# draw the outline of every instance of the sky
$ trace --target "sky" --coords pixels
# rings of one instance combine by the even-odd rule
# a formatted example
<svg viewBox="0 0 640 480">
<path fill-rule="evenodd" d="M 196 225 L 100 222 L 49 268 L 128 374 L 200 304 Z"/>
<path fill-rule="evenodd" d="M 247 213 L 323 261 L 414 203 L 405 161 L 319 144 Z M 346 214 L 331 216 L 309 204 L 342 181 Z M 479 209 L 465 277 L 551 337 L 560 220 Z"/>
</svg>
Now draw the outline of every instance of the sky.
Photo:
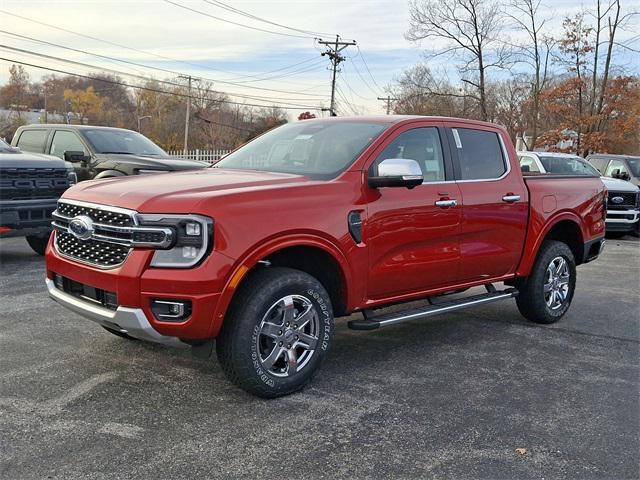
<svg viewBox="0 0 640 480">
<path fill-rule="evenodd" d="M 0 57 L 71 72 L 85 74 L 107 68 L 143 76 L 174 81 L 177 73 L 214 81 L 214 89 L 241 96 L 232 99 L 255 104 L 268 104 L 272 101 L 291 106 L 291 115 L 329 105 L 331 79 L 328 58 L 320 55 L 324 48 L 314 37 L 331 41 L 337 33 L 344 39 L 354 39 L 358 46 L 348 46 L 342 53 L 346 59 L 340 66 L 337 101 L 341 113 L 384 114 L 384 103 L 376 99 L 386 95 L 385 88 L 406 69 L 420 60 L 425 49 L 439 48 L 433 43 L 417 45 L 406 40 L 404 36 L 409 26 L 409 9 L 407 0 L 223 0 L 217 5 L 213 0 L 0 0 Z M 596 0 L 552 0 L 543 10 L 550 17 L 549 30 L 554 34 L 561 32 L 561 19 L 591 6 Z M 640 71 L 640 55 L 626 50 L 619 59 L 623 69 L 636 74 Z M 637 21 L 628 31 L 620 32 L 619 41 L 633 41 L 634 48 L 639 48 Z M 452 60 L 443 58 L 431 64 L 432 68 L 445 70 L 455 77 Z M 25 50 L 95 66 L 93 69 L 15 50 Z M 295 29 L 287 29 L 230 11 L 219 5 L 235 8 L 254 16 Z M 5 83 L 11 62 L 0 60 L 0 83 Z M 33 80 L 51 71 L 26 67 Z M 41 43 L 37 40 L 81 50 L 87 53 L 72 51 Z M 97 57 L 93 54 L 141 64 L 145 67 Z M 259 31 L 230 23 L 234 22 L 269 31 Z M 127 82 L 136 83 L 135 79 L 122 76 Z M 627 6 L 638 0 L 622 0 Z M 90 39 L 76 34 L 95 37 Z"/>
</svg>

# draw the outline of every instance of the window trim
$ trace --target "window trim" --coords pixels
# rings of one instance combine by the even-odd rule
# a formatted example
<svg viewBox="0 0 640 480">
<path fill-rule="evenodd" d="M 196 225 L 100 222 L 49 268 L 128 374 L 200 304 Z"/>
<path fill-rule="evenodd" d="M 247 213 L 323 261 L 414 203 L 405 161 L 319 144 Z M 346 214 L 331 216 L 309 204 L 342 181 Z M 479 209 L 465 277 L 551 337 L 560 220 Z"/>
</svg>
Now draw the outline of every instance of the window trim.
<svg viewBox="0 0 640 480">
<path fill-rule="evenodd" d="M 20 133 L 16 141 L 15 147 L 23 151 L 28 151 L 23 149 L 19 144 L 24 134 L 28 132 L 41 131 L 45 132 L 45 135 L 43 143 L 41 146 L 41 151 L 35 152 L 33 153 L 46 154 L 49 143 L 51 133 L 48 128 L 34 128 L 26 127 L 18 133 Z"/>
<path fill-rule="evenodd" d="M 367 162 L 368 166 L 364 170 L 368 176 L 372 174 L 372 170 L 378 158 L 386 149 L 390 145 L 400 136 L 412 130 L 424 128 L 432 128 L 437 131 L 440 142 L 445 180 L 431 181 L 424 181 L 419 185 L 435 185 L 451 183 L 455 183 L 455 168 L 448 140 L 442 124 L 412 122 L 403 125 L 397 130 L 393 132 L 376 147 L 374 153 L 368 158 Z"/>
<path fill-rule="evenodd" d="M 92 155 L 92 151 L 88 147 L 82 136 L 76 130 L 65 128 L 56 128 L 52 130 L 50 141 L 47 144 L 46 153 L 50 155 L 58 156 L 52 153 L 52 148 L 54 144 L 55 137 L 58 132 L 65 132 L 73 134 L 76 138 L 83 146 L 83 148 L 85 155 Z M 64 161 L 64 156 L 62 158 Z"/>
<path fill-rule="evenodd" d="M 477 128 L 475 125 L 461 126 L 447 126 L 446 129 L 447 135 L 449 142 L 449 147 L 452 153 L 451 155 L 454 165 L 454 174 L 455 182 L 460 183 L 494 182 L 502 180 L 508 176 L 511 172 L 511 164 L 506 146 L 500 132 L 492 129 Z M 502 156 L 503 162 L 505 166 L 505 172 L 499 177 L 495 177 L 483 179 L 462 179 L 460 162 L 456 145 L 453 133 L 453 129 L 463 129 L 474 130 L 482 132 L 491 133 L 497 136 L 499 140 L 499 144 Z"/>
</svg>

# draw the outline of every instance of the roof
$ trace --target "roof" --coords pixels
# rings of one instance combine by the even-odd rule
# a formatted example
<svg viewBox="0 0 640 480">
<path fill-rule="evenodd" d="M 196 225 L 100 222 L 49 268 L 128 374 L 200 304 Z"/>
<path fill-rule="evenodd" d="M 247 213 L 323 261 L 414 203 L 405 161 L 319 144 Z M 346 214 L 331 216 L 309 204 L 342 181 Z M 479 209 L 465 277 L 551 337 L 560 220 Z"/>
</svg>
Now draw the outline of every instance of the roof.
<svg viewBox="0 0 640 480">
<path fill-rule="evenodd" d="M 36 124 L 31 124 L 25 125 L 19 128 L 62 128 L 82 130 L 89 129 L 94 129 L 117 130 L 125 130 L 129 131 L 131 130 L 116 127 L 102 126 L 85 125 L 63 124 L 42 124 L 38 123 Z"/>
<path fill-rule="evenodd" d="M 609 158 L 615 159 L 613 158 L 630 159 L 640 159 L 640 156 L 629 155 L 619 154 L 596 153 L 595 153 L 591 154 L 586 158 L 592 157 Z"/>
<path fill-rule="evenodd" d="M 564 158 L 583 158 L 576 154 L 556 152 L 534 151 L 518 151 L 517 153 L 518 155 L 523 154 L 527 154 L 532 155 L 549 157 Z"/>
<path fill-rule="evenodd" d="M 397 124 L 414 120 L 449 121 L 462 122 L 477 125 L 483 125 L 490 126 L 495 128 L 498 125 L 491 123 L 478 120 L 451 117 L 437 116 L 409 115 L 364 115 L 362 116 L 351 116 L 329 117 L 301 120 L 306 122 L 321 121 L 334 121 L 338 122 L 343 121 L 353 121 L 386 124 Z"/>
</svg>

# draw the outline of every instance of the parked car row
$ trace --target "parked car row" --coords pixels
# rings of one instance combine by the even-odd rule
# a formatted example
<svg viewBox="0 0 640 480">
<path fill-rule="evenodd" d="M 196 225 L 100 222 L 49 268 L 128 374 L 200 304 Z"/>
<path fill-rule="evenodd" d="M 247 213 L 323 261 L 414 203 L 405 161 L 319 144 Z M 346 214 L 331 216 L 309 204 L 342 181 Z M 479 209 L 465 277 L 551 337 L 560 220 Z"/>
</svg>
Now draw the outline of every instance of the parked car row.
<svg viewBox="0 0 640 480">
<path fill-rule="evenodd" d="M 13 148 L 0 140 L 0 237 L 25 236 L 28 243 L 36 253 L 43 255 L 51 230 L 52 213 L 55 209 L 57 200 L 67 188 L 78 181 L 160 173 L 182 170 L 206 168 L 207 163 L 194 161 L 173 159 L 154 143 L 139 133 L 123 129 L 104 127 L 48 124 L 21 126 L 12 137 Z"/>
<path fill-rule="evenodd" d="M 609 155 L 598 155 L 588 157 L 606 173 L 614 174 L 616 178 L 601 176 L 601 172 L 586 160 L 578 156 L 571 154 L 544 152 L 519 152 L 520 167 L 523 172 L 546 174 L 600 176 L 608 191 L 608 199 L 606 225 L 607 233 L 613 236 L 621 236 L 631 233 L 639 234 L 640 224 L 640 188 L 627 180 L 629 175 L 621 173 L 619 167 L 623 159 L 628 169 L 640 162 L 640 157 L 629 157 Z"/>
</svg>

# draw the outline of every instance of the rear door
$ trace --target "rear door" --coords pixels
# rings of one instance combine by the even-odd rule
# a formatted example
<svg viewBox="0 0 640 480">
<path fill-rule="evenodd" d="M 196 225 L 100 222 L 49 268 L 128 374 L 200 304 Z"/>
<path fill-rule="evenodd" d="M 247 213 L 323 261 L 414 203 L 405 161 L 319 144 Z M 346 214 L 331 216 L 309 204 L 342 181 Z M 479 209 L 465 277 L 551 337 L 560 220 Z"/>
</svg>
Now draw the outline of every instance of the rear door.
<svg viewBox="0 0 640 480">
<path fill-rule="evenodd" d="M 368 285 L 368 298 L 380 299 L 418 292 L 455 283 L 458 279 L 460 254 L 458 240 L 460 230 L 461 210 L 460 206 L 437 206 L 443 200 L 460 200 L 460 193 L 453 179 L 453 171 L 447 144 L 441 124 L 420 122 L 405 125 L 378 149 L 368 171 L 373 172 L 382 160 L 390 158 L 415 159 L 421 167 L 424 178 L 423 184 L 411 189 L 401 187 L 370 189 L 366 227 L 370 261 Z"/>
<path fill-rule="evenodd" d="M 473 281 L 500 277 L 514 272 L 522 254 L 528 219 L 528 194 L 519 169 L 512 169 L 505 143 L 509 138 L 502 138 L 500 130 L 490 126 L 460 123 L 451 123 L 447 131 L 453 159 L 456 181 L 461 193 L 462 203 L 462 219 L 460 237 L 460 253 L 461 257 L 460 276 L 462 281 Z"/>
</svg>

